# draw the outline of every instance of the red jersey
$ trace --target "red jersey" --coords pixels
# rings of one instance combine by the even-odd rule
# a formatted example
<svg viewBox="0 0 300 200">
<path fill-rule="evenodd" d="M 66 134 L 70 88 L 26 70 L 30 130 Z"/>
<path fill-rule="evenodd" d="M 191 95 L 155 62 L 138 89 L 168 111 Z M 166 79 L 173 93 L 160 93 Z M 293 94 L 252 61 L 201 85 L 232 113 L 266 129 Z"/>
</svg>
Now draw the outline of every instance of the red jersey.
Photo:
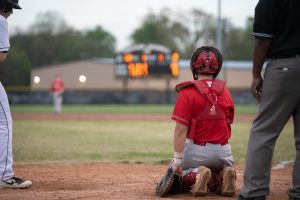
<svg viewBox="0 0 300 200">
<path fill-rule="evenodd" d="M 224 88 L 221 92 L 217 98 L 217 102 L 219 109 L 222 109 L 219 119 L 211 119 L 208 113 L 213 109 L 207 109 L 207 107 L 212 108 L 208 99 L 204 96 L 197 90 L 195 86 L 192 85 L 188 87 L 185 87 L 179 92 L 174 109 L 172 117 L 171 119 L 188 127 L 187 138 L 192 139 L 198 142 L 208 142 L 216 144 L 226 144 L 231 136 L 231 128 L 230 123 L 232 123 L 234 111 L 234 103 L 232 99 L 231 95 L 228 89 L 224 87 Z M 199 80 L 206 84 L 209 88 L 211 86 L 214 80 L 212 79 L 207 79 L 205 80 Z"/>
<path fill-rule="evenodd" d="M 54 92 L 60 92 L 64 90 L 64 82 L 60 79 L 56 79 L 52 82 L 51 86 L 51 90 Z"/>
</svg>

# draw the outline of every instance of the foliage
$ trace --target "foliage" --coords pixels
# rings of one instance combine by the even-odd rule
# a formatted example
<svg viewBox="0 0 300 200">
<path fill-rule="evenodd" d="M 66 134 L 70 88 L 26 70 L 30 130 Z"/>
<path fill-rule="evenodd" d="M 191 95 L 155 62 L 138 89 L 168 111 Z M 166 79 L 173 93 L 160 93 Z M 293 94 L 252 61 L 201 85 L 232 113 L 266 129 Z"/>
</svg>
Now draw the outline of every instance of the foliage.
<svg viewBox="0 0 300 200">
<path fill-rule="evenodd" d="M 200 43 L 203 44 L 211 41 L 213 37 L 211 33 L 213 21 L 213 17 L 210 15 L 200 10 L 194 9 L 187 14 L 177 13 L 179 14 L 174 13 L 168 9 L 164 9 L 158 14 L 150 13 L 146 15 L 143 22 L 141 26 L 135 30 L 131 36 L 134 43 L 157 43 L 169 47 L 171 50 L 180 52 L 184 59 L 185 58 L 189 57 L 193 51 Z"/>
<path fill-rule="evenodd" d="M 37 68 L 62 63 L 76 60 L 89 59 L 95 57 L 110 57 L 114 56 L 116 41 L 113 35 L 103 29 L 99 26 L 85 32 L 82 32 L 75 30 L 66 24 L 63 18 L 57 12 L 48 12 L 37 15 L 35 23 L 25 32 L 19 31 L 10 37 L 11 47 L 7 61 L 4 65 L 5 69 L 1 69 L 1 80 L 3 84 L 12 86 L 17 85 L 29 85 L 29 77 L 31 68 Z"/>
<path fill-rule="evenodd" d="M 228 24 L 227 26 L 230 26 L 225 34 L 224 46 L 225 46 L 224 56 L 231 60 L 251 60 L 252 50 L 252 30 L 253 18 L 248 18 L 248 20 L 246 24 L 246 28 L 242 28 L 234 27 L 233 26 Z"/>
<path fill-rule="evenodd" d="M 135 43 L 155 43 L 160 44 L 166 46 L 174 51 L 180 51 L 180 50 L 175 40 L 179 40 L 186 35 L 188 30 L 181 24 L 175 21 L 172 21 L 168 16 L 169 10 L 163 10 L 160 14 L 156 15 L 154 13 L 150 13 L 145 16 L 142 26 L 138 28 L 132 33 L 131 37 Z"/>
<path fill-rule="evenodd" d="M 9 52 L 7 60 L 5 63 L 1 64 L 0 71 L 0 79 L 2 84 L 5 85 L 9 84 L 11 86 L 17 86 L 21 84 L 19 83 L 23 83 L 20 85 L 28 85 L 30 81 L 30 76 L 31 64 L 28 58 L 23 50 L 13 47 L 10 48 L 10 54 Z"/>
<path fill-rule="evenodd" d="M 110 33 L 104 30 L 101 26 L 98 26 L 93 29 L 86 32 L 84 35 L 86 39 L 86 48 L 85 46 L 86 52 L 86 57 L 100 57 L 98 56 L 105 57 L 111 57 L 114 55 L 115 51 L 116 40 L 115 39 Z"/>
<path fill-rule="evenodd" d="M 152 13 L 148 13 L 145 17 L 140 27 L 134 30 L 131 36 L 133 43 L 157 43 L 166 46 L 175 51 L 178 51 L 183 59 L 189 59 L 195 49 L 200 46 L 207 45 L 216 45 L 216 17 L 199 9 L 192 9 L 187 12 L 174 12 L 168 9 L 162 9 L 160 13 L 156 14 Z M 251 47 L 252 45 L 251 34 L 253 19 L 251 18 L 248 19 L 246 28 L 242 28 L 234 27 L 229 20 L 225 18 L 222 20 L 223 24 L 223 57 L 230 60 L 251 60 Z"/>
<path fill-rule="evenodd" d="M 70 61 L 83 59 L 87 59 L 98 56 L 99 57 L 113 56 L 115 49 L 115 38 L 109 33 L 99 26 L 94 29 L 83 32 L 77 31 L 67 25 L 59 14 L 50 12 L 46 12 L 46 13 L 38 15 L 36 21 L 29 30 L 28 32 L 15 34 L 11 39 L 16 47 L 24 50 L 31 61 L 34 68 L 46 66 Z"/>
<path fill-rule="evenodd" d="M 187 58 L 189 59 L 192 54 L 194 50 L 200 46 L 207 45 L 211 45 L 215 46 L 215 24 L 216 20 L 214 16 L 201 10 L 197 9 L 193 9 L 185 14 L 181 13 L 180 16 L 181 16 L 179 19 L 182 25 L 183 24 L 184 24 L 189 33 L 182 37 L 181 45 L 183 49 L 183 53 L 182 54 L 183 58 Z"/>
</svg>

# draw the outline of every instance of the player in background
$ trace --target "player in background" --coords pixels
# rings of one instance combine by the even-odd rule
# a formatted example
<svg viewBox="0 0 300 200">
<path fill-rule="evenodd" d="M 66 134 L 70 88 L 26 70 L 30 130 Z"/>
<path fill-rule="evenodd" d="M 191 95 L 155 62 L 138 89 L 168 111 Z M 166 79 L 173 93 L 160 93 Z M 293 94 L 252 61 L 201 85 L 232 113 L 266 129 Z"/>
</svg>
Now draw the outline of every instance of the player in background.
<svg viewBox="0 0 300 200">
<path fill-rule="evenodd" d="M 203 46 L 195 50 L 191 58 L 190 67 L 193 75 L 194 81 L 188 81 L 181 83 L 176 86 L 176 90 L 179 94 L 177 98 L 173 113 L 172 118 L 176 123 L 174 134 L 174 159 L 168 168 L 172 167 L 174 173 L 181 174 L 182 180 L 182 190 L 177 192 L 187 192 L 191 191 L 194 196 L 205 196 L 209 191 L 224 196 L 234 196 L 236 192 L 235 182 L 236 176 L 234 168 L 234 159 L 231 153 L 231 147 L 228 142 L 231 136 L 231 126 L 234 116 L 234 104 L 230 92 L 225 86 L 225 82 L 216 78 L 222 67 L 223 58 L 218 49 L 208 46 Z"/>
<path fill-rule="evenodd" d="M 27 188 L 31 186 L 32 182 L 28 180 L 23 180 L 14 176 L 14 172 L 12 167 L 13 163 L 12 148 L 12 117 L 10 111 L 9 104 L 6 92 L 0 81 L 0 188 Z M 18 4 L 18 0 L 0 0 L 0 63 L 5 61 L 10 47 L 8 31 L 8 25 L 7 18 L 13 13 L 13 9 L 21 9 Z"/>
<path fill-rule="evenodd" d="M 300 200 L 300 30 L 299 26 L 300 20 L 300 0 L 259 0 L 256 6 L 255 11 L 253 29 L 254 43 L 253 56 L 252 83 L 251 87 L 252 93 L 259 103 L 259 107 L 257 115 L 253 122 L 248 142 L 247 154 L 244 175 L 244 185 L 237 200 L 265 200 L 270 191 L 270 184 L 272 161 L 276 141 L 285 126 L 292 116 L 293 120 L 296 156 L 293 168 L 293 173 L 292 186 L 288 192 L 289 200 Z M 263 77 L 262 71 L 265 60 L 268 61 Z M 287 148 L 291 148 L 292 144 L 286 144 Z"/>
<path fill-rule="evenodd" d="M 61 113 L 61 109 L 63 100 L 64 87 L 64 83 L 62 79 L 61 78 L 59 73 L 56 73 L 56 77 L 55 78 L 51 84 L 51 93 L 53 97 L 54 110 L 55 114 L 59 114 Z"/>
</svg>

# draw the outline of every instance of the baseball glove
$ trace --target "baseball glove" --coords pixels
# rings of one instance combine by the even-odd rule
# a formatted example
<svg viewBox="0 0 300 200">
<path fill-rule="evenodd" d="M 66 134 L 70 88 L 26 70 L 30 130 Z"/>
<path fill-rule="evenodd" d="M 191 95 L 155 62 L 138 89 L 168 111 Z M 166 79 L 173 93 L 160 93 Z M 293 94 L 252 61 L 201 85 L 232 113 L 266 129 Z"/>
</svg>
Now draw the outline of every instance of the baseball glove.
<svg viewBox="0 0 300 200">
<path fill-rule="evenodd" d="M 181 175 L 174 173 L 171 165 L 170 164 L 167 170 L 164 174 L 161 181 L 157 184 L 156 190 L 156 194 L 160 197 L 164 197 L 168 194 L 176 194 L 181 192 L 182 188 L 182 179 Z"/>
</svg>

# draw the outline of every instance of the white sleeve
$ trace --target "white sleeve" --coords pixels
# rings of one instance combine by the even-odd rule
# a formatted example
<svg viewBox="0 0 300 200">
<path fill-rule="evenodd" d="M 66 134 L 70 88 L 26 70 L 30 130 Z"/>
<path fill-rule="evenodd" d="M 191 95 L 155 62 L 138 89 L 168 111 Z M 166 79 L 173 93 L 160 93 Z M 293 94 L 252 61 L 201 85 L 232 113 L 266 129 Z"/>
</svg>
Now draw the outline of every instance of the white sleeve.
<svg viewBox="0 0 300 200">
<path fill-rule="evenodd" d="M 0 52 L 4 52 L 8 51 L 10 47 L 8 31 L 8 24 L 6 19 L 1 19 L 0 17 Z"/>
</svg>

